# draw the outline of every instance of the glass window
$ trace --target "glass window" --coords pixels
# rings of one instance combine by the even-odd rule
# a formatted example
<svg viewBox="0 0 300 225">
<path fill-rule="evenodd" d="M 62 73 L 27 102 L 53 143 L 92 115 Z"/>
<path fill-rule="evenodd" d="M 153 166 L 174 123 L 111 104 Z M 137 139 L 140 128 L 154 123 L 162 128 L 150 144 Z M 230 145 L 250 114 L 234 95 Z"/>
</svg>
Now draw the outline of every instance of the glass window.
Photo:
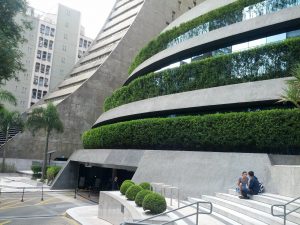
<svg viewBox="0 0 300 225">
<path fill-rule="evenodd" d="M 33 84 L 37 85 L 38 83 L 38 76 L 34 76 Z"/>
<path fill-rule="evenodd" d="M 46 67 L 46 75 L 49 75 L 50 71 L 50 66 L 48 64 Z"/>
<path fill-rule="evenodd" d="M 52 54 L 50 53 L 48 53 L 47 57 L 47 61 L 50 62 L 51 62 L 51 58 Z"/>
<path fill-rule="evenodd" d="M 40 27 L 40 33 L 43 34 L 44 34 L 45 30 L 45 25 L 42 24 Z"/>
<path fill-rule="evenodd" d="M 48 46 L 48 40 L 46 39 L 44 39 L 44 47 L 47 48 Z"/>
<path fill-rule="evenodd" d="M 37 89 L 32 89 L 32 98 L 35 99 L 36 99 L 37 91 Z"/>
<path fill-rule="evenodd" d="M 37 59 L 41 59 L 41 51 L 39 49 L 37 52 Z"/>
<path fill-rule="evenodd" d="M 48 87 L 48 78 L 45 78 L 44 85 L 46 87 Z"/>
<path fill-rule="evenodd" d="M 47 91 L 43 91 L 43 98 L 47 93 Z"/>
<path fill-rule="evenodd" d="M 91 44 L 91 43 L 89 40 L 88 44 L 88 48 Z"/>
<path fill-rule="evenodd" d="M 43 84 L 44 79 L 45 78 L 41 77 L 39 79 L 39 86 L 42 86 Z"/>
<path fill-rule="evenodd" d="M 87 48 L 87 40 L 84 40 L 84 48 Z"/>
<path fill-rule="evenodd" d="M 44 73 L 45 71 L 45 65 L 43 63 L 41 66 L 41 73 Z"/>
<path fill-rule="evenodd" d="M 50 32 L 50 27 L 46 26 L 45 33 L 45 35 L 49 36 Z"/>
<path fill-rule="evenodd" d="M 39 72 L 40 68 L 40 63 L 36 63 L 35 68 L 35 72 Z"/>
<path fill-rule="evenodd" d="M 43 45 L 43 38 L 41 37 L 39 37 L 39 47 L 42 47 Z"/>
<path fill-rule="evenodd" d="M 51 39 L 49 42 L 49 49 L 52 50 L 53 48 L 53 41 Z"/>
<path fill-rule="evenodd" d="M 41 99 L 42 91 L 40 90 L 38 90 L 37 99 Z"/>
<path fill-rule="evenodd" d="M 43 51 L 42 58 L 42 60 L 46 60 L 47 54 L 47 52 L 45 51 Z"/>
<path fill-rule="evenodd" d="M 55 30 L 56 29 L 52 28 L 51 27 L 50 36 L 54 37 L 55 31 Z"/>
<path fill-rule="evenodd" d="M 81 38 L 80 37 L 79 47 L 82 47 L 83 43 L 83 39 Z"/>
</svg>

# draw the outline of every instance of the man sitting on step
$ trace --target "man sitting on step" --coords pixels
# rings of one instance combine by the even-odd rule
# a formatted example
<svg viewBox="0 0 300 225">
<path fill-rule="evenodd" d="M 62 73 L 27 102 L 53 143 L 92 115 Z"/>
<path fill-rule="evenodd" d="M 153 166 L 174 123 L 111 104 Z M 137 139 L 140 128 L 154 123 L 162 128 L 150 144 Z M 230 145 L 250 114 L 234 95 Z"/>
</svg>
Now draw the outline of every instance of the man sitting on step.
<svg viewBox="0 0 300 225">
<path fill-rule="evenodd" d="M 241 195 L 243 196 L 239 196 L 240 198 L 245 199 L 249 199 L 248 194 L 251 195 L 257 195 L 259 192 L 260 187 L 259 182 L 256 176 L 254 176 L 254 172 L 253 171 L 249 171 L 248 174 L 250 179 L 249 184 L 247 189 L 247 187 L 243 187 L 241 191 Z"/>
</svg>

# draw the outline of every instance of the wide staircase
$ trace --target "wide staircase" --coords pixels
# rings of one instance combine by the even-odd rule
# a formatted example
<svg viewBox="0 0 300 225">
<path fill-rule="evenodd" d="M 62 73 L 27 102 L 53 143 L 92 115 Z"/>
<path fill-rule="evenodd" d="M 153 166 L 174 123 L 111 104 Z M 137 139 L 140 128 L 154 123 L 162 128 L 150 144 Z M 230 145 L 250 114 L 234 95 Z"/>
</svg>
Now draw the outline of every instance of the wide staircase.
<svg viewBox="0 0 300 225">
<path fill-rule="evenodd" d="M 11 128 L 10 127 L 8 134 L 8 141 L 10 140 L 19 133 L 21 132 L 21 130 L 15 127 Z M 5 143 L 5 133 L 4 135 L 1 131 L 0 133 L 0 149 Z"/>
<path fill-rule="evenodd" d="M 198 224 L 209 225 L 211 224 L 216 225 L 226 224 L 227 225 L 283 225 L 284 221 L 282 217 L 276 217 L 271 214 L 271 207 L 276 204 L 283 205 L 294 199 L 288 197 L 267 193 L 256 195 L 247 200 L 239 198 L 235 190 L 230 189 L 227 193 L 216 193 L 215 196 L 203 195 L 199 198 L 190 197 L 185 201 L 181 201 L 180 206 L 188 205 L 200 201 L 211 202 L 213 206 L 212 214 L 206 215 L 199 215 Z M 292 210 L 298 209 L 287 216 L 286 223 L 288 225 L 300 225 L 300 200 L 296 200 L 295 202 L 288 204 L 286 212 L 288 213 Z M 173 212 L 169 215 L 174 219 L 180 218 L 196 212 L 196 205 L 193 205 Z M 191 225 L 196 223 L 196 216 L 192 216 L 176 222 L 179 225 Z M 208 212 L 209 208 L 209 204 L 199 204 L 199 210 L 203 212 Z M 283 214 L 283 207 L 274 207 L 274 214 Z M 178 206 L 175 201 L 172 206 L 168 206 L 168 210 L 176 209 Z"/>
</svg>

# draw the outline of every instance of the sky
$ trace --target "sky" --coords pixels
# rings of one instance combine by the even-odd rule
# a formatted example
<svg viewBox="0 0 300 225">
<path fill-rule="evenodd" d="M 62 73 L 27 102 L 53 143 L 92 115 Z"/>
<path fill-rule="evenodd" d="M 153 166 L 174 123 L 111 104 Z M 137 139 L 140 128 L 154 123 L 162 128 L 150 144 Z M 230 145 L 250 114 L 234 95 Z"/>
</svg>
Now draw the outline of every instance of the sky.
<svg viewBox="0 0 300 225">
<path fill-rule="evenodd" d="M 58 5 L 59 2 L 64 5 L 77 10 L 81 12 L 81 23 L 85 28 L 85 35 L 91 38 L 95 38 L 104 23 L 110 12 L 116 0 L 27 0 L 28 4 L 32 7 L 44 12 L 56 14 Z"/>
</svg>

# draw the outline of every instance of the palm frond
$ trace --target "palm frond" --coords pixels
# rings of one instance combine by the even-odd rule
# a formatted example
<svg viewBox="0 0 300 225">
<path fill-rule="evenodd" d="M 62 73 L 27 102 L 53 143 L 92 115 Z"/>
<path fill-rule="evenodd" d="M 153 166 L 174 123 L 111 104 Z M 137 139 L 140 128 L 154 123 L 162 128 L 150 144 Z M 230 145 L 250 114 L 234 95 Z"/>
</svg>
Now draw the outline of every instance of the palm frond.
<svg viewBox="0 0 300 225">
<path fill-rule="evenodd" d="M 14 105 L 17 105 L 17 101 L 14 95 L 8 91 L 1 89 L 0 90 L 0 102 L 7 102 Z M 4 106 L 0 103 L 2 106 L 2 107 Z"/>
</svg>

